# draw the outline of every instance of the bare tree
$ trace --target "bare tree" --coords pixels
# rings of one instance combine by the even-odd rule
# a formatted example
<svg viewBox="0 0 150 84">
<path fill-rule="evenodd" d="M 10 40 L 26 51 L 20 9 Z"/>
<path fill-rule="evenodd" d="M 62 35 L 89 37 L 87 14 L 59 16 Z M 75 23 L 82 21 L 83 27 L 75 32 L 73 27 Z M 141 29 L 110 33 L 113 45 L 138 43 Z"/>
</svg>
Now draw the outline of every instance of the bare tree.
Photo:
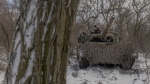
<svg viewBox="0 0 150 84">
<path fill-rule="evenodd" d="M 70 31 L 72 27 L 74 19 L 76 14 L 76 10 L 78 5 L 78 0 L 30 0 L 24 1 L 26 0 L 20 0 L 20 17 L 17 23 L 17 25 L 15 29 L 15 33 L 13 41 L 13 46 L 11 50 L 10 58 L 5 77 L 5 83 L 8 84 L 66 84 L 66 74 L 68 59 L 69 49 L 70 35 Z"/>
<path fill-rule="evenodd" d="M 141 43 L 142 43 L 148 38 L 142 38 L 150 32 L 146 32 L 150 29 L 148 28 L 149 24 L 149 19 L 148 21 L 149 13 L 149 5 L 150 1 L 148 0 L 140 0 L 142 1 L 134 0 L 96 0 L 82 0 L 80 4 L 81 7 L 80 8 L 77 15 L 77 24 L 78 22 L 80 26 L 76 26 L 80 29 L 77 30 L 83 29 L 86 30 L 85 28 L 90 29 L 88 28 L 92 28 L 93 24 L 98 24 L 102 30 L 106 27 L 112 16 L 115 17 L 115 21 L 112 25 L 111 27 L 111 31 L 117 32 L 122 38 L 123 41 L 130 41 L 132 42 L 134 47 L 140 51 L 141 51 L 142 48 Z M 93 18 L 93 15 L 98 16 L 95 18 Z"/>
</svg>

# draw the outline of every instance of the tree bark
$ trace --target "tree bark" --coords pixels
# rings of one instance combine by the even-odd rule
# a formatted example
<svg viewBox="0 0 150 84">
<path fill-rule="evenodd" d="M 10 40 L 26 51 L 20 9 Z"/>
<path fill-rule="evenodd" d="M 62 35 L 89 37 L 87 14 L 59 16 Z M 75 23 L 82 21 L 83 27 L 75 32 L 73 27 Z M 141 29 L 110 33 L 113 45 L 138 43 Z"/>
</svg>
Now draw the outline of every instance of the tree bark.
<svg viewBox="0 0 150 84">
<path fill-rule="evenodd" d="M 21 15 L 17 24 L 15 31 L 13 44 L 13 48 L 11 49 L 10 58 L 6 73 L 4 82 L 7 84 L 66 84 L 66 75 L 69 51 L 70 37 L 70 31 L 73 25 L 79 0 L 25 0 L 27 1 L 21 0 L 20 3 L 21 8 L 20 6 Z"/>
</svg>

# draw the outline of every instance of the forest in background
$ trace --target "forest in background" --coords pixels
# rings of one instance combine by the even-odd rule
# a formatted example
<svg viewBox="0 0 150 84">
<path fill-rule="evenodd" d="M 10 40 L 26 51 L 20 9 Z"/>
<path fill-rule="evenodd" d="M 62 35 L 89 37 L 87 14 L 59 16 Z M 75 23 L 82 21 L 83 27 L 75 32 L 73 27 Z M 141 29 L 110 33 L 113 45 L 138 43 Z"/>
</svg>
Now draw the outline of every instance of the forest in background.
<svg viewBox="0 0 150 84">
<path fill-rule="evenodd" d="M 77 13 L 76 22 L 74 23 L 74 27 L 72 30 L 72 35 L 71 40 L 72 48 L 75 48 L 77 43 L 77 39 L 82 30 L 86 32 L 88 32 L 95 27 L 92 26 L 96 25 L 103 31 L 109 21 L 111 17 L 114 17 L 115 19 L 113 22 L 109 31 L 113 31 L 117 33 L 121 36 L 123 42 L 130 41 L 131 41 L 133 45 L 138 51 L 146 54 L 147 56 L 150 51 L 150 9 L 150 1 L 148 0 L 81 0 L 79 5 Z"/>
<path fill-rule="evenodd" d="M 80 1 L 76 15 L 76 19 L 73 24 L 74 26 L 71 30 L 71 53 L 69 54 L 77 54 L 73 51 L 76 50 L 77 44 L 77 39 L 81 31 L 88 32 L 93 29 L 93 26 L 96 25 L 103 31 L 112 16 L 116 19 L 113 22 L 109 31 L 113 31 L 119 34 L 122 39 L 123 42 L 130 41 L 132 42 L 132 44 L 137 51 L 144 54 L 145 59 L 150 57 L 150 24 L 150 1 L 148 0 L 80 0 Z M 12 46 L 14 31 L 16 27 L 16 23 L 18 22 L 18 18 L 21 12 L 18 6 L 18 1 L 10 3 L 5 0 L 1 0 L 0 3 L 0 8 L 1 6 L 0 13 L 0 20 L 1 18 L 0 25 L 0 52 L 1 54 L 0 59 L 2 60 L 0 64 L 0 69 L 2 70 L 6 70 L 6 66 L 10 57 L 9 53 L 12 47 Z"/>
</svg>

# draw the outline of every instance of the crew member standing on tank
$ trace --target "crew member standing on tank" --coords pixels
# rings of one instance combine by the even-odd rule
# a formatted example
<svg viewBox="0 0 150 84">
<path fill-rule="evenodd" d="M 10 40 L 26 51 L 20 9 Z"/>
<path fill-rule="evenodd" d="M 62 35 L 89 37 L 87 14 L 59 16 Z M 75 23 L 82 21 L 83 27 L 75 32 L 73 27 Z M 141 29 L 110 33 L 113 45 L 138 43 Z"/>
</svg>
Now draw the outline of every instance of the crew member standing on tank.
<svg viewBox="0 0 150 84">
<path fill-rule="evenodd" d="M 100 28 L 95 25 L 94 24 L 95 32 L 96 33 L 101 33 L 101 32 Z"/>
</svg>

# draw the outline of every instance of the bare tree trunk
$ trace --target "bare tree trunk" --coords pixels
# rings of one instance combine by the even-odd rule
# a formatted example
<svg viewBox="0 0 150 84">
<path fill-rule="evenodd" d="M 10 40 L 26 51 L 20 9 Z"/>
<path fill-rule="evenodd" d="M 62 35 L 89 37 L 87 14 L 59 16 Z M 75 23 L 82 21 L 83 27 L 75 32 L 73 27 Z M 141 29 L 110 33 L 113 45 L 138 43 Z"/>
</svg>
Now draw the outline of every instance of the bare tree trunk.
<svg viewBox="0 0 150 84">
<path fill-rule="evenodd" d="M 10 58 L 5 77 L 5 83 L 8 84 L 66 84 L 66 73 L 68 60 L 68 56 L 70 37 L 70 31 L 72 27 L 76 12 L 76 11 L 78 4 L 78 0 L 26 0 L 28 1 L 21 0 L 20 8 L 21 10 L 21 16 L 15 31 L 13 46 L 11 50 Z"/>
</svg>

